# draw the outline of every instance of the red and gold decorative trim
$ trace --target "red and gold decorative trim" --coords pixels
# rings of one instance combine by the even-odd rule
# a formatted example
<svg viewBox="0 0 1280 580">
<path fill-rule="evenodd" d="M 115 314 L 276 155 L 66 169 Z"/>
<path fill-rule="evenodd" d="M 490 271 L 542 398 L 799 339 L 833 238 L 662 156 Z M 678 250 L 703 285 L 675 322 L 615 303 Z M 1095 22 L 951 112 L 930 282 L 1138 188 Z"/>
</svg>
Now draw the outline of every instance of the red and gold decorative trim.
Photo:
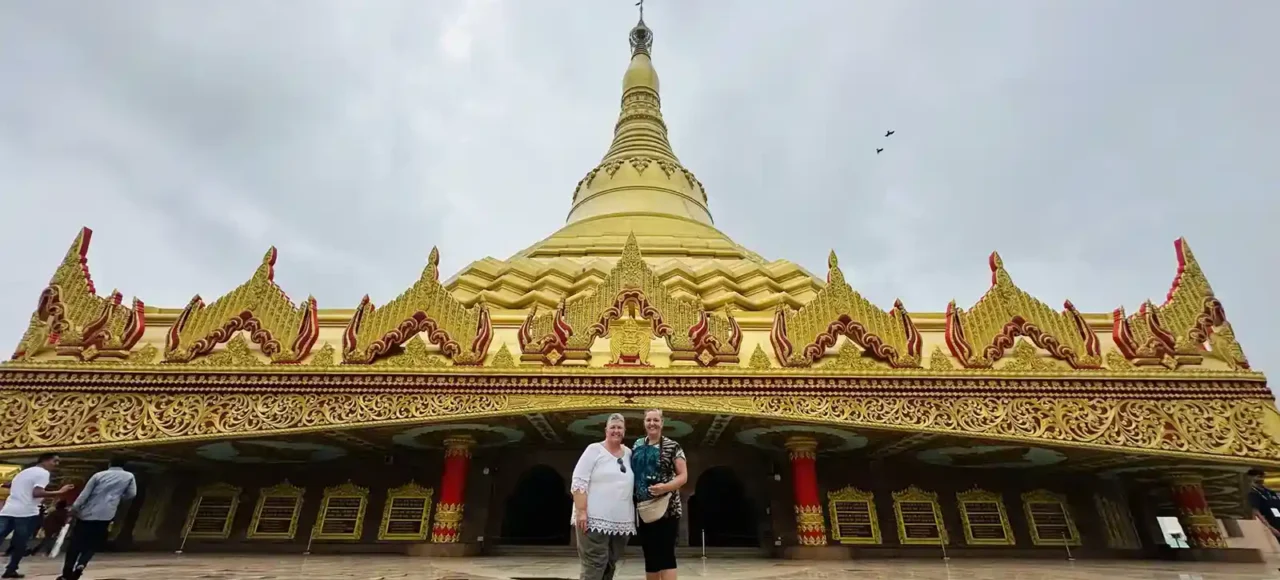
<svg viewBox="0 0 1280 580">
<path fill-rule="evenodd" d="M 380 309 L 376 308 L 366 294 L 352 317 L 343 335 L 343 359 L 345 364 L 369 364 L 380 358 L 394 354 L 398 348 L 418 334 L 424 335 L 430 343 L 439 347 L 441 354 L 453 360 L 455 365 L 482 365 L 494 334 L 488 309 L 482 302 L 471 309 L 461 304 L 438 281 L 439 250 L 434 247 L 429 254 L 428 263 L 418 281 L 409 289 Z"/>
<path fill-rule="evenodd" d="M 896 301 L 893 309 L 886 312 L 871 304 L 847 283 L 839 267 L 835 252 L 830 253 L 827 286 L 811 301 L 796 311 L 780 305 L 776 312 L 770 340 L 778 360 L 787 366 L 809 366 L 822 358 L 828 349 L 834 346 L 840 336 L 846 336 L 871 356 L 896 368 L 916 368 L 920 366 L 922 342 L 920 334 L 900 301 Z"/>
<path fill-rule="evenodd" d="M 432 543 L 456 543 L 460 541 L 460 528 L 463 516 L 464 505 L 460 504 L 454 504 L 440 503 L 434 515 L 431 538 Z"/>
<path fill-rule="evenodd" d="M 798 541 L 800 545 L 809 546 L 819 546 L 827 544 L 827 536 L 824 518 L 821 508 L 815 504 L 808 506 L 795 506 L 797 526 Z"/>
<path fill-rule="evenodd" d="M 1178 262 L 1177 273 L 1163 304 L 1158 306 L 1149 301 L 1145 302 L 1134 315 L 1126 316 L 1123 306 L 1113 312 L 1113 340 L 1122 354 L 1137 365 L 1162 365 L 1174 368 L 1181 364 L 1197 364 L 1201 356 L 1211 353 L 1236 369 L 1249 369 L 1249 363 L 1235 337 L 1222 305 L 1215 295 L 1185 239 L 1181 238 L 1174 243 Z"/>
<path fill-rule="evenodd" d="M 1172 498 L 1178 512 L 1179 522 L 1186 534 L 1189 545 L 1195 548 L 1228 548 L 1227 543 L 1208 503 L 1202 485 L 1202 477 L 1198 474 L 1174 474 L 1170 476 Z"/>
<path fill-rule="evenodd" d="M 806 436 L 791 436 L 786 442 L 792 466 L 798 542 L 805 546 L 825 545 L 827 541 L 826 529 L 821 508 L 816 469 L 816 452 L 818 444 L 816 439 Z"/>
<path fill-rule="evenodd" d="M 297 363 L 306 358 L 319 335 L 318 309 L 315 297 L 309 297 L 299 306 L 295 306 L 286 294 L 274 282 L 274 268 L 278 255 L 276 248 L 272 247 L 266 253 L 259 267 L 251 279 L 207 306 L 199 295 L 193 298 L 170 329 L 166 337 L 165 362 L 185 363 L 212 352 L 217 345 L 228 342 L 240 331 L 248 332 L 250 337 L 274 363 Z"/>
<path fill-rule="evenodd" d="M 670 294 L 641 256 L 636 238 L 633 234 L 628 239 L 618 263 L 600 285 L 585 296 L 570 303 L 562 300 L 556 310 L 539 315 L 534 308 L 521 326 L 518 336 L 523 361 L 536 361 L 555 366 L 570 361 L 587 361 L 590 357 L 590 349 L 597 338 L 608 335 L 609 325 L 629 311 L 652 325 L 652 336 L 664 338 L 672 351 L 672 361 L 690 361 L 707 368 L 723 363 L 737 363 L 742 336 L 741 328 L 731 314 L 712 315 L 695 302 L 677 298 Z"/>
<path fill-rule="evenodd" d="M 1013 347 L 1018 336 L 1024 336 L 1055 358 L 1067 362 L 1073 369 L 1101 369 L 1102 363 L 1099 339 L 1070 301 L 1064 302 L 1064 311 L 1059 313 L 1016 286 L 1005 269 L 999 255 L 993 252 L 988 259 L 992 274 L 992 285 L 986 294 L 968 311 L 958 307 L 954 301 L 949 304 L 946 313 L 945 340 L 951 352 L 967 368 L 989 368 Z"/>
<path fill-rule="evenodd" d="M 106 298 L 98 296 L 87 265 L 87 255 L 92 237 L 92 229 L 82 228 L 41 295 L 28 327 L 12 356 L 15 361 L 29 359 L 52 347 L 59 355 L 72 356 L 87 362 L 100 356 L 125 359 L 131 349 L 141 338 L 145 330 L 144 303 L 135 297 L 132 309 L 122 305 L 122 294 L 115 290 Z"/>
</svg>

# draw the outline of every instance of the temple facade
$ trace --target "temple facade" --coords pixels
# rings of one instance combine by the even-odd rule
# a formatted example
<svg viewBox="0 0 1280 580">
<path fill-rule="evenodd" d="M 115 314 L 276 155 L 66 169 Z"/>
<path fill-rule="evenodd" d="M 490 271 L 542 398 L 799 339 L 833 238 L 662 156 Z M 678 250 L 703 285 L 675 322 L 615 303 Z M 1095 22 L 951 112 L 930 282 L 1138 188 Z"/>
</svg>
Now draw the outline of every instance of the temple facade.
<svg viewBox="0 0 1280 580">
<path fill-rule="evenodd" d="M 81 481 L 117 453 L 130 457 L 142 490 L 111 528 L 114 550 L 357 552 L 460 555 L 569 550 L 569 473 L 586 444 L 601 439 L 607 415 L 622 411 L 629 419 L 629 440 L 640 436 L 644 410 L 663 409 L 666 432 L 687 450 L 690 471 L 680 543 L 688 549 L 773 557 L 964 556 L 1143 558 L 1169 554 L 1161 523 L 1176 520 L 1184 553 L 1224 560 L 1257 558 L 1243 472 L 1252 467 L 1280 469 L 1280 417 L 1263 375 L 1251 369 L 1224 311 L 1185 239 L 1174 242 L 1169 262 L 1174 281 L 1163 300 L 1107 313 L 1080 313 L 1069 300 L 1056 308 L 1019 289 L 997 254 L 975 258 L 974 276 L 990 276 L 990 290 L 975 304 L 877 306 L 846 281 L 834 252 L 822 277 L 786 260 L 765 260 L 716 229 L 705 187 L 678 159 L 667 138 L 649 28 L 641 21 L 630 33 L 631 49 L 613 141 L 601 161 L 573 189 L 567 221 L 558 231 L 506 260 L 483 258 L 442 282 L 433 248 L 419 277 L 390 302 L 321 307 L 313 297 L 295 302 L 273 280 L 280 256 L 270 248 L 243 284 L 210 301 L 197 295 L 183 308 L 158 308 L 96 291 L 87 262 L 92 231 L 81 229 L 43 292 L 13 358 L 0 366 L 0 461 L 17 466 L 51 450 L 65 457 L 58 480 Z"/>
</svg>

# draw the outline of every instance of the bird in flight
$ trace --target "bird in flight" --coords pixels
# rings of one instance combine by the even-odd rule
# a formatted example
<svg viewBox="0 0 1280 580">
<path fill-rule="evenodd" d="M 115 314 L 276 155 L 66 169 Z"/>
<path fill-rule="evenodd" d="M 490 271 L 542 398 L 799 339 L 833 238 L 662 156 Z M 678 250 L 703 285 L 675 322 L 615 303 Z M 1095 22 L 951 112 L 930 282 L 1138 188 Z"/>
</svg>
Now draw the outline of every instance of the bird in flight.
<svg viewBox="0 0 1280 580">
<path fill-rule="evenodd" d="M 876 150 L 876 154 L 880 154 L 884 149 L 885 148 L 877 148 Z"/>
<path fill-rule="evenodd" d="M 892 130 L 890 130 L 886 132 L 885 137 L 888 137 L 894 134 L 896 132 Z"/>
</svg>

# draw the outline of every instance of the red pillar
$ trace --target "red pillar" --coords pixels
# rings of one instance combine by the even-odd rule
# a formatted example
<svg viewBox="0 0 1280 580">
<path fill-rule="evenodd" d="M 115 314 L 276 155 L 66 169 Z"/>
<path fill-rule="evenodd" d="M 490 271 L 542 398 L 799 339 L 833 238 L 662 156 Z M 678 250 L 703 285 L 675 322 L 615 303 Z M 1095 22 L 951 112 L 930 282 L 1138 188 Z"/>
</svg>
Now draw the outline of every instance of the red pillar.
<svg viewBox="0 0 1280 580">
<path fill-rule="evenodd" d="M 1210 507 L 1207 502 L 1202 485 L 1202 477 L 1197 474 L 1176 474 L 1171 477 L 1171 486 L 1172 498 L 1178 513 L 1179 522 L 1186 535 L 1189 546 L 1193 548 L 1224 548 L 1228 547 Z"/>
<path fill-rule="evenodd" d="M 795 436 L 787 439 L 786 446 L 789 451 L 792 468 L 798 540 L 801 545 L 818 546 L 827 544 L 827 536 L 819 494 L 816 467 L 816 457 L 817 441 L 812 437 Z"/>
<path fill-rule="evenodd" d="M 431 540 L 435 543 L 457 543 L 460 539 L 460 530 L 465 504 L 466 481 L 471 457 L 471 450 L 476 442 L 470 436 L 460 435 L 444 439 L 445 451 L 444 468 L 440 490 L 440 499 L 434 516 Z"/>
</svg>

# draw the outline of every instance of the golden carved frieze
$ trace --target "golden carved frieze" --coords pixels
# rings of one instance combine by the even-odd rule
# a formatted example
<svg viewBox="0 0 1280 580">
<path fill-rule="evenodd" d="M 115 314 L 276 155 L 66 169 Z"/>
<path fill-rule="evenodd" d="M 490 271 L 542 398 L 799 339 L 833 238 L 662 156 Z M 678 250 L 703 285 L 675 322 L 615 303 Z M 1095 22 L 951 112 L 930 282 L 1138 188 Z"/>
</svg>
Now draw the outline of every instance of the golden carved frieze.
<svg viewBox="0 0 1280 580">
<path fill-rule="evenodd" d="M 114 289 L 107 297 L 98 296 L 88 268 L 87 258 L 92 232 L 89 228 L 82 228 L 46 287 L 41 294 L 28 326 L 13 355 L 13 360 L 27 360 L 51 348 L 60 355 L 73 356 L 82 360 L 93 360 L 100 356 L 123 358 L 142 336 L 145 329 L 144 304 L 135 297 L 132 308 L 122 305 L 122 294 Z"/>
<path fill-rule="evenodd" d="M 610 322 L 609 326 L 610 348 L 611 361 L 605 366 L 619 367 L 645 367 L 652 366 L 649 362 L 652 338 L 649 325 L 633 316 L 627 316 Z"/>
<path fill-rule="evenodd" d="M 820 360 L 829 348 L 835 345 L 840 336 L 846 336 L 870 356 L 898 368 L 915 368 L 920 366 L 922 342 L 920 334 L 899 300 L 889 312 L 882 310 L 863 297 L 846 282 L 835 253 L 830 252 L 827 286 L 813 299 L 798 310 L 779 305 L 770 337 L 777 359 L 786 366 L 808 366 Z"/>
<path fill-rule="evenodd" d="M 1015 285 L 996 252 L 989 256 L 992 281 L 991 289 L 969 310 L 959 308 L 953 300 L 946 311 L 945 340 L 952 353 L 966 368 L 989 368 L 1004 356 L 1020 336 L 1024 336 L 1055 358 L 1067 362 L 1073 369 L 1100 369 L 1102 363 L 1100 341 L 1095 333 L 1070 301 L 1064 302 L 1064 312 L 1057 312 Z"/>
<path fill-rule="evenodd" d="M 488 308 L 482 303 L 469 308 L 458 301 L 439 282 L 439 251 L 432 247 L 427 265 L 419 279 L 413 286 L 381 308 L 376 308 L 366 294 L 352 317 L 343 336 L 343 361 L 348 364 L 369 364 L 382 357 L 394 355 L 406 343 L 416 336 L 423 335 L 456 365 L 482 365 L 494 334 Z"/>
<path fill-rule="evenodd" d="M 682 412 L 723 414 L 846 426 L 941 434 L 1105 450 L 1144 455 L 1184 456 L 1219 461 L 1280 465 L 1280 414 L 1269 400 L 1190 400 L 1152 401 L 1131 399 L 952 396 L 713 395 L 709 396 L 617 393 L 575 394 L 564 390 L 537 394 L 428 393 L 395 391 L 378 393 L 324 392 L 294 393 L 98 393 L 78 391 L 0 391 L 0 452 L 105 448 L 182 441 L 325 431 L 346 427 L 402 424 L 576 410 L 612 410 L 655 407 Z"/>
<path fill-rule="evenodd" d="M 633 309 L 637 317 L 650 322 L 652 336 L 664 338 L 671 350 L 672 361 L 695 361 L 699 366 L 710 367 L 724 363 L 737 364 L 743 331 L 730 313 L 714 314 L 705 310 L 698 301 L 677 297 L 669 292 L 642 257 L 633 233 L 628 239 L 619 260 L 608 276 L 592 291 L 571 302 L 564 301 L 553 311 L 539 314 L 535 306 L 520 328 L 519 338 L 523 359 L 557 366 L 567 361 L 584 361 L 590 359 L 590 350 L 596 338 L 608 336 L 611 323 Z"/>
<path fill-rule="evenodd" d="M 1146 454 L 1210 456 L 1221 459 L 1247 459 L 1280 462 L 1280 416 L 1271 400 L 1184 400 L 1156 401 L 1132 399 L 958 396 L 954 397 L 823 396 L 781 395 L 732 397 L 660 396 L 636 398 L 645 405 L 674 411 L 718 413 L 832 424 L 967 436 L 1014 441 L 1052 443 L 1070 447 L 1134 451 Z"/>
<path fill-rule="evenodd" d="M 1113 339 L 1121 353 L 1137 365 L 1163 365 L 1173 368 L 1183 364 L 1196 364 L 1201 356 L 1212 356 L 1224 361 L 1234 369 L 1249 369 L 1249 363 L 1236 339 L 1221 302 L 1217 298 L 1185 239 L 1180 238 L 1174 243 L 1178 261 L 1177 273 L 1164 303 L 1158 306 L 1147 300 L 1135 314 L 1126 316 L 1123 306 L 1113 312 Z"/>
<path fill-rule="evenodd" d="M 275 247 L 268 250 L 254 274 L 247 282 L 206 306 L 199 294 L 193 298 L 166 334 L 165 361 L 172 363 L 183 363 L 211 353 L 217 345 L 228 342 L 243 330 L 274 363 L 299 363 L 308 355 L 319 335 L 318 308 L 314 297 L 309 297 L 300 305 L 295 305 L 274 281 L 274 268 L 278 255 Z"/>
</svg>

